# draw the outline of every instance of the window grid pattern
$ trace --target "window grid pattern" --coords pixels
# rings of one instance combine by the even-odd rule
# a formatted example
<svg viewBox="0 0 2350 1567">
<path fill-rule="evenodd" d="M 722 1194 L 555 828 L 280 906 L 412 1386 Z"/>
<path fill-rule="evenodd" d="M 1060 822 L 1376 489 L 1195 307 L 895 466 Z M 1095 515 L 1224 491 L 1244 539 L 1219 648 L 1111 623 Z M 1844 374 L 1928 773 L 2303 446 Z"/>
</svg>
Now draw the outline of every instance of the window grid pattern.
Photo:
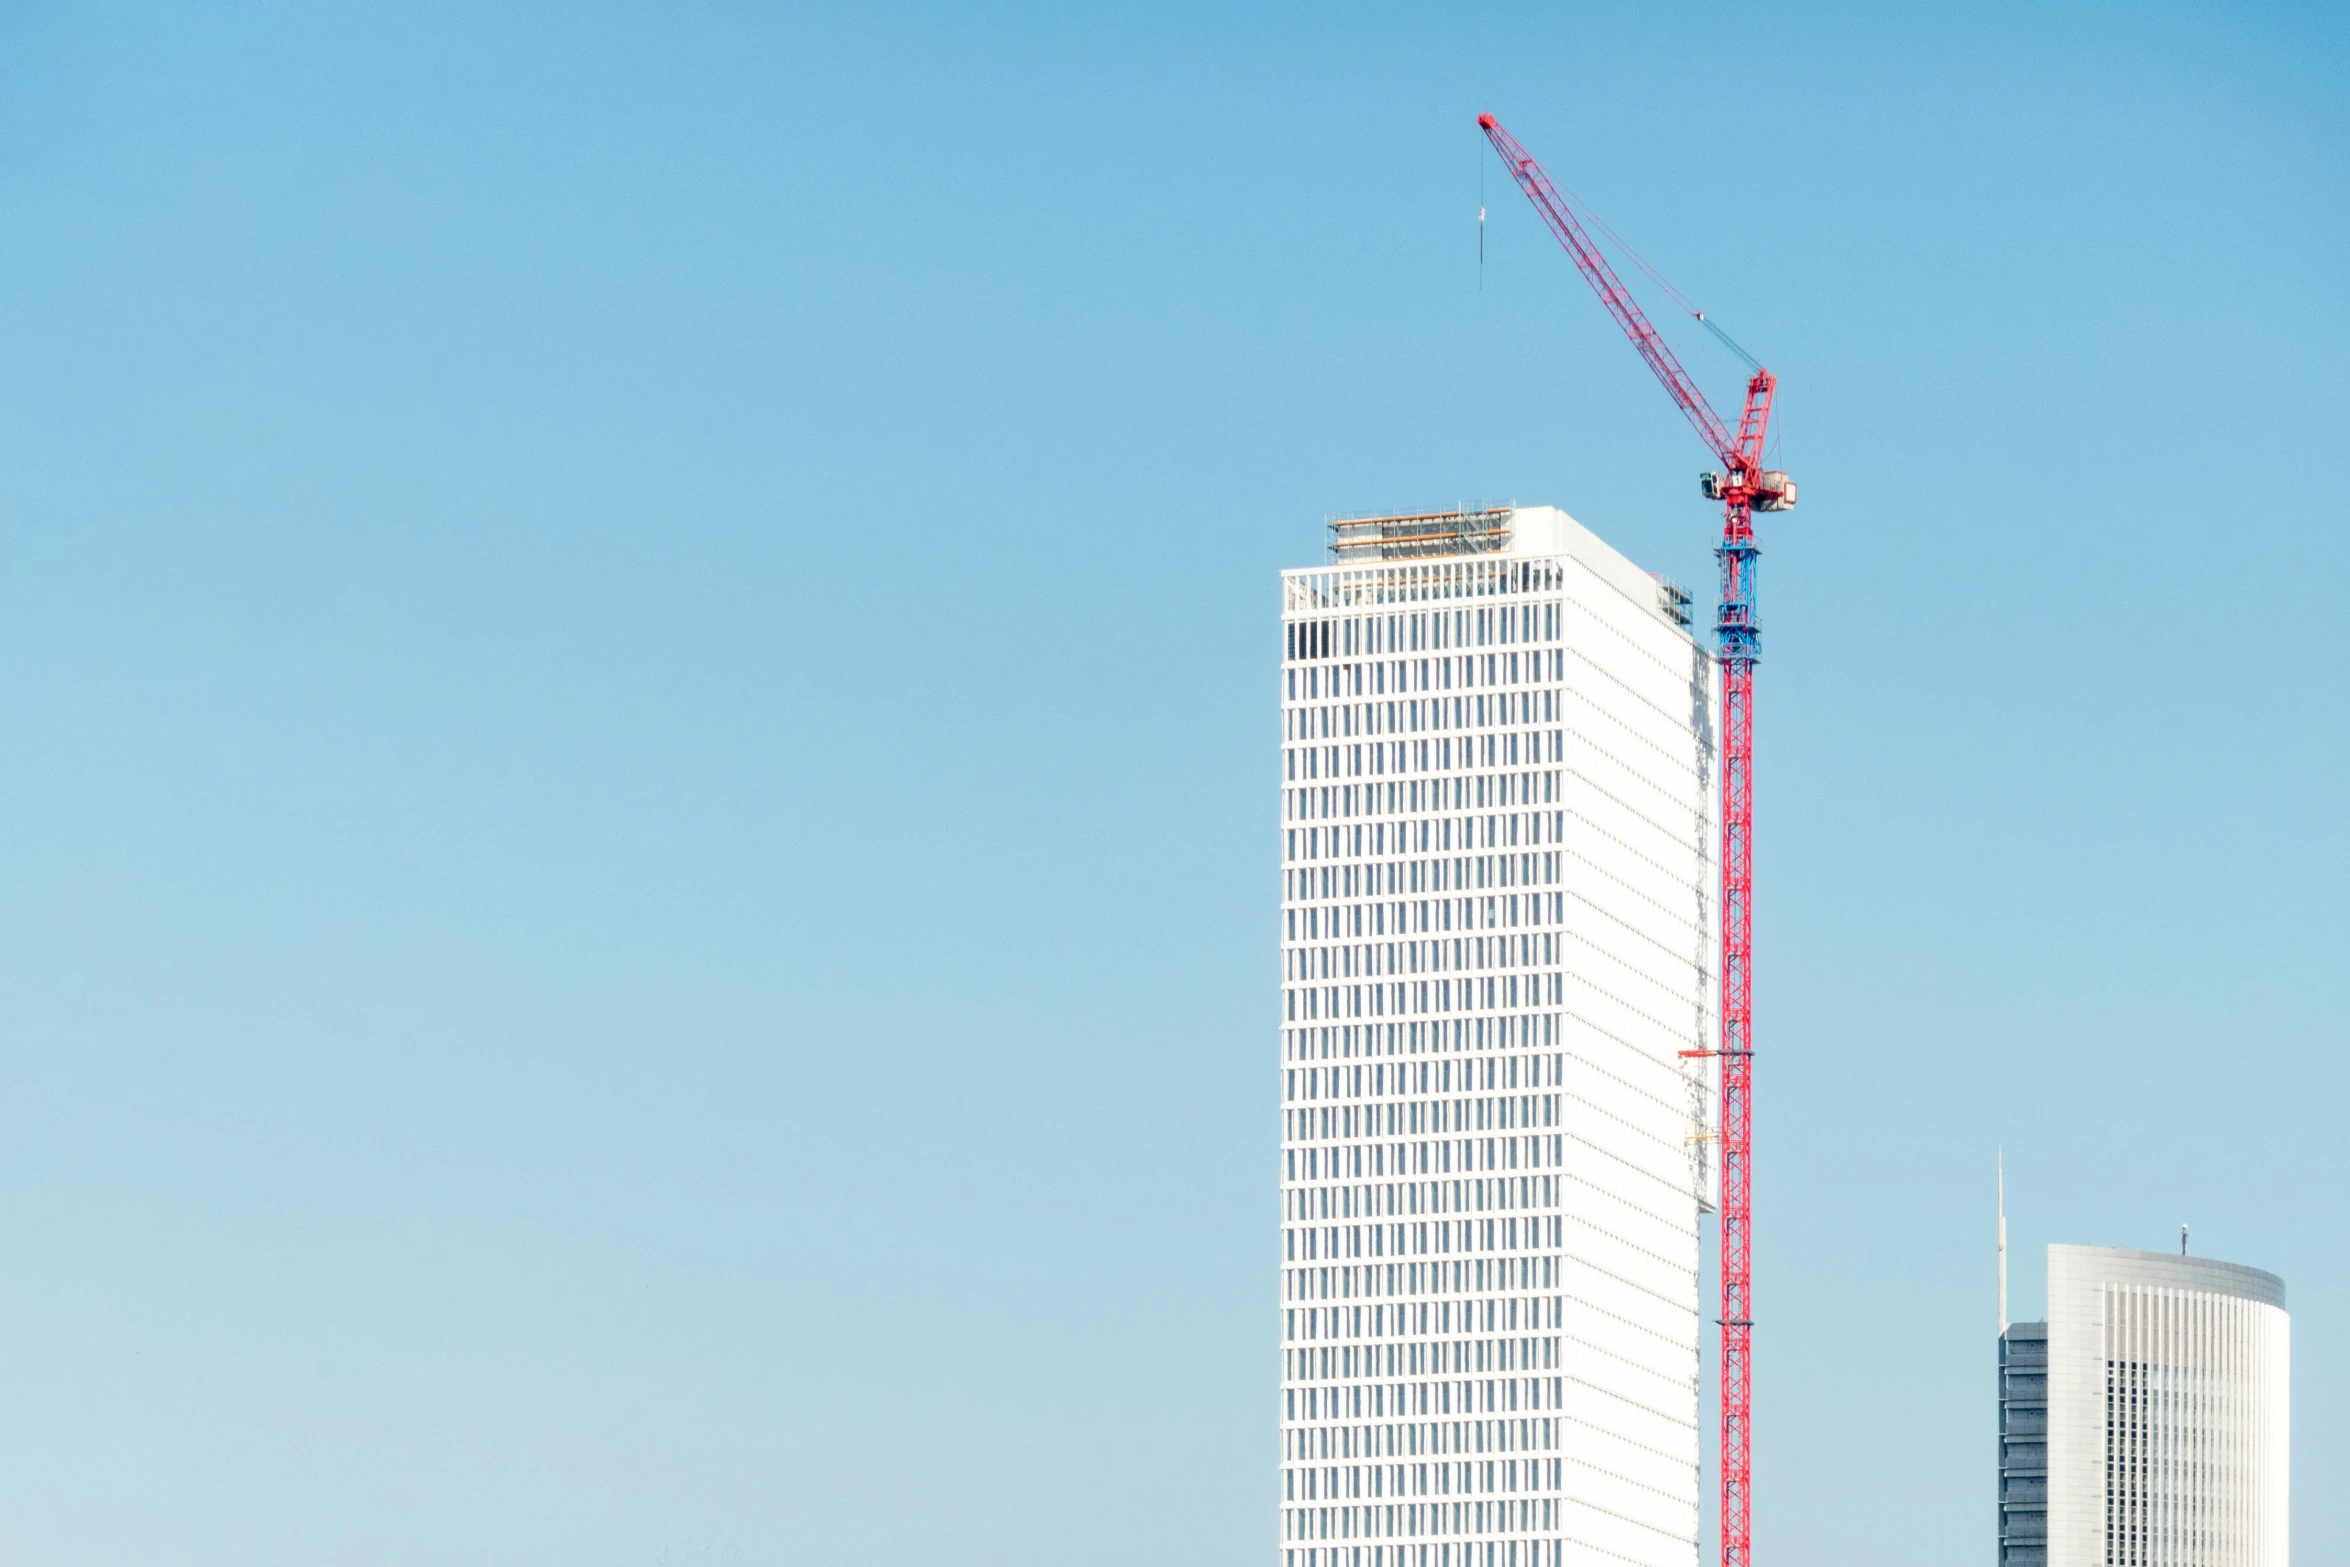
<svg viewBox="0 0 2350 1567">
<path fill-rule="evenodd" d="M 2253 1567 L 2284 1560 L 2281 1506 L 2264 1507 L 2261 1481 L 2275 1464 L 2283 1421 L 2263 1421 L 2262 1397 L 2281 1346 L 2282 1312 L 2256 1302 L 2193 1291 L 2109 1285 L 2103 1290 L 2105 1563 L 2110 1567 Z"/>
<path fill-rule="evenodd" d="M 1697 1528 L 1697 1216 L 1707 1180 L 1708 1072 L 1680 1053 L 1712 1042 L 1709 663 L 1683 632 L 1569 559 L 1443 561 L 1286 573 L 1282 684 L 1282 1285 L 1281 1560 L 1284 1567 L 1555 1567 L 1579 1549 L 1686 1567 Z"/>
</svg>

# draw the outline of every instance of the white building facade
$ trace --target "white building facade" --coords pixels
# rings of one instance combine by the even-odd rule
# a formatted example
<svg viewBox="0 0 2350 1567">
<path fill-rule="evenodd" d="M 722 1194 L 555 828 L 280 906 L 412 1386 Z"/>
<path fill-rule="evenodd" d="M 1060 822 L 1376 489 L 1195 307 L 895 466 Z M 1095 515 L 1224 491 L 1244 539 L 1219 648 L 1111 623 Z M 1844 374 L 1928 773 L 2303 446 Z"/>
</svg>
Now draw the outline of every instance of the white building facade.
<svg viewBox="0 0 2350 1567">
<path fill-rule="evenodd" d="M 2045 1500 L 2037 1510 L 2028 1476 L 2004 1473 L 2011 1444 L 2003 1434 L 2002 1561 L 2016 1567 L 2285 1567 L 2289 1560 L 2289 1407 L 2290 1329 L 2282 1280 L 2261 1270 L 2209 1259 L 2097 1247 L 2051 1245 L 2047 1324 L 2020 1324 L 2009 1336 L 2045 1336 Z M 2003 1423 L 2032 1421 L 2028 1410 L 2003 1408 Z"/>
<path fill-rule="evenodd" d="M 1687 630 L 1687 596 L 1649 577 L 1560 511 L 1505 509 L 1333 524 L 1335 564 L 1283 574 L 1280 1556 L 1281 1567 L 1560 1567 L 1566 1563 L 1695 1564 L 1699 1521 L 1699 1215 L 1707 1200 L 1711 1061 L 1715 1032 L 1714 665 Z"/>
</svg>

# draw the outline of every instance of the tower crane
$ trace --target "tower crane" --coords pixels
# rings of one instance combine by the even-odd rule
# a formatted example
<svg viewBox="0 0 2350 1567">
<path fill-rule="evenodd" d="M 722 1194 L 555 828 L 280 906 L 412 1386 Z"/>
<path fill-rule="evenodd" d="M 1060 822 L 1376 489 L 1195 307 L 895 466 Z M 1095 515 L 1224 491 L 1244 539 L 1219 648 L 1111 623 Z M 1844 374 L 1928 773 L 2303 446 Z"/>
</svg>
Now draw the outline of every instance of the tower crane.
<svg viewBox="0 0 2350 1567">
<path fill-rule="evenodd" d="M 1754 514 L 1792 509 L 1798 490 L 1786 474 L 1762 467 L 1776 380 L 1769 370 L 1755 363 L 1735 433 L 1717 415 L 1580 223 L 1566 197 L 1516 139 L 1488 112 L 1477 122 L 1510 173 L 1722 468 L 1701 474 L 1702 494 L 1723 504 L 1717 642 L 1721 687 L 1721 993 L 1718 1049 L 1687 1054 L 1717 1056 L 1720 1064 L 1720 1567 L 1751 1567 L 1752 1283 L 1752 1129 L 1753 1047 L 1751 1007 L 1754 668 L 1759 657 Z"/>
</svg>

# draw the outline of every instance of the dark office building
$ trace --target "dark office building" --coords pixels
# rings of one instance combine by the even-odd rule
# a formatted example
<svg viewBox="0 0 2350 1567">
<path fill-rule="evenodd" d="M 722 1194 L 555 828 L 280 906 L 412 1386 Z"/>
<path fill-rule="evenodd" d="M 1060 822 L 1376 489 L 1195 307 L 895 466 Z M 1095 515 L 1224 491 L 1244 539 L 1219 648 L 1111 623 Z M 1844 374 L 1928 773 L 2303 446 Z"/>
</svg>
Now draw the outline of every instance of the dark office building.
<svg viewBox="0 0 2350 1567">
<path fill-rule="evenodd" d="M 1998 1542 L 2000 1567 L 2047 1567 L 2048 1329 L 2046 1322 L 2013 1323 L 1999 1339 L 1999 1415 Z"/>
</svg>

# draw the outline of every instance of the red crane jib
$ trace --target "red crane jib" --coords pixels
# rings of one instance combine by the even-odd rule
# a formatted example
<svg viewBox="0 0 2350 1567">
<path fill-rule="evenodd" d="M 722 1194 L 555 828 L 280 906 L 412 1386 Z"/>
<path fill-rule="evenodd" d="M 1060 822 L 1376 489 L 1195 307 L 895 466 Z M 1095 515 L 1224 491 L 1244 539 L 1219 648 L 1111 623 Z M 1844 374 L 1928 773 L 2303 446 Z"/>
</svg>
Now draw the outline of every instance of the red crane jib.
<svg viewBox="0 0 2350 1567">
<path fill-rule="evenodd" d="M 1490 113 L 1477 120 L 1514 179 L 1688 421 L 1726 469 L 1723 498 L 1733 489 L 1742 489 L 1765 510 L 1782 509 L 1781 490 L 1792 491 L 1780 475 L 1773 484 L 1765 485 L 1762 460 L 1776 378 L 1760 367 L 1749 381 L 1745 405 L 1735 434 L 1727 427 L 1648 319 L 1541 166 Z"/>
</svg>

